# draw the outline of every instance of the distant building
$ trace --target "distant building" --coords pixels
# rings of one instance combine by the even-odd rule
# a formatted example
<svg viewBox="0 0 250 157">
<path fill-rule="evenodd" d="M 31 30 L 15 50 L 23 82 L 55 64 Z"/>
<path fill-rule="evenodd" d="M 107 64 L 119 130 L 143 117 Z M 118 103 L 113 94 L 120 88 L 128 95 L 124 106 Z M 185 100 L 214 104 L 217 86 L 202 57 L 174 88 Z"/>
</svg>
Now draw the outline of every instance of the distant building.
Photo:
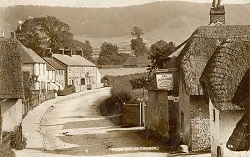
<svg viewBox="0 0 250 157">
<path fill-rule="evenodd" d="M 23 107 L 22 104 L 24 96 L 24 92 L 22 70 L 22 64 L 21 53 L 23 49 L 22 45 L 15 39 L 9 39 L 2 37 L 0 39 L 0 105 L 0 122 L 1 120 L 0 127 L 0 139 L 1 147 L 11 147 L 4 144 L 8 144 L 11 141 L 6 141 L 6 137 L 3 137 L 3 132 L 8 133 L 13 131 L 17 134 L 23 134 L 21 128 Z M 1 143 L 4 141 L 6 143 Z M 9 134 L 4 134 L 7 135 Z"/>
<path fill-rule="evenodd" d="M 49 71 L 48 75 L 49 79 L 49 82 L 55 84 L 52 86 L 56 86 L 60 89 L 63 89 L 65 86 L 65 79 L 66 75 L 65 71 L 66 71 L 65 67 L 64 67 L 59 64 L 54 60 L 51 58 L 46 57 L 42 58 L 47 62 L 47 70 Z"/>
<path fill-rule="evenodd" d="M 61 50 L 61 54 L 54 54 L 52 55 L 54 60 L 66 69 L 66 73 L 65 84 L 66 86 L 71 85 L 77 86 L 86 85 L 90 85 L 93 87 L 91 88 L 96 88 L 101 82 L 101 75 L 96 65 L 86 59 L 81 55 L 83 54 L 73 55 L 71 50 Z"/>
<path fill-rule="evenodd" d="M 147 66 L 151 64 L 151 61 L 147 58 L 149 57 L 145 55 L 143 56 L 139 56 L 135 57 L 137 56 L 132 56 L 127 59 L 123 64 L 123 67 L 149 67 Z"/>
</svg>

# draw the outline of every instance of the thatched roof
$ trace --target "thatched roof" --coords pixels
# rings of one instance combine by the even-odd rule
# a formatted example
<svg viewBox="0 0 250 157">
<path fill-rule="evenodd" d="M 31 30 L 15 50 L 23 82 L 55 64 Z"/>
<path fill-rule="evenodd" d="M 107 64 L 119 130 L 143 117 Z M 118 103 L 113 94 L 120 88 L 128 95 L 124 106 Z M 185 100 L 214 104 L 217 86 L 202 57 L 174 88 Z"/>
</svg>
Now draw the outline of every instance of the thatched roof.
<svg viewBox="0 0 250 157">
<path fill-rule="evenodd" d="M 233 110 L 247 107 L 242 104 L 249 95 L 249 72 L 248 72 L 250 65 L 250 41 L 245 41 L 240 39 L 238 40 L 231 40 L 222 44 L 215 52 L 208 63 L 202 75 L 201 81 L 204 81 L 209 95 L 215 107 L 220 110 Z"/>
<path fill-rule="evenodd" d="M 235 129 L 234 129 L 232 134 L 226 144 L 227 148 L 233 151 L 249 151 L 250 149 L 250 112 L 248 109 L 248 112 L 246 112 L 237 124 Z"/>
<path fill-rule="evenodd" d="M 22 67 L 21 52 L 24 51 L 22 46 L 17 40 L 4 38 L 0 38 L 0 98 L 4 99 L 15 98 L 23 98 L 24 95 L 23 84 Z"/>
<path fill-rule="evenodd" d="M 238 37 L 246 38 L 250 36 L 250 26 L 226 25 L 227 26 L 221 25 L 217 25 L 213 26 L 203 26 L 198 28 L 191 36 L 187 42 L 185 46 L 181 52 L 178 58 L 180 66 L 180 71 L 183 75 L 183 77 L 186 89 L 189 95 L 204 95 L 203 90 L 199 80 L 204 69 L 207 63 L 210 59 L 216 49 L 221 43 L 225 41 L 229 38 L 233 38 Z"/>
</svg>

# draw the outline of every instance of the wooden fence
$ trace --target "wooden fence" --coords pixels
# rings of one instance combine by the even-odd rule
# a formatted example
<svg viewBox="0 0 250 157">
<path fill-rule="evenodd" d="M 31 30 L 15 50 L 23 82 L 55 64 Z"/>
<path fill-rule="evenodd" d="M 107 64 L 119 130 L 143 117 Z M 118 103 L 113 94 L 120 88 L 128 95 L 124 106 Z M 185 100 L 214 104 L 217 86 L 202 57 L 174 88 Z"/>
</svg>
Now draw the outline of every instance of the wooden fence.
<svg viewBox="0 0 250 157">
<path fill-rule="evenodd" d="M 43 102 L 47 100 L 49 100 L 55 98 L 55 92 L 53 91 L 49 91 L 45 93 L 36 94 L 32 94 L 32 97 L 31 98 L 24 101 L 23 108 L 23 119 L 26 116 L 29 111 Z"/>
</svg>

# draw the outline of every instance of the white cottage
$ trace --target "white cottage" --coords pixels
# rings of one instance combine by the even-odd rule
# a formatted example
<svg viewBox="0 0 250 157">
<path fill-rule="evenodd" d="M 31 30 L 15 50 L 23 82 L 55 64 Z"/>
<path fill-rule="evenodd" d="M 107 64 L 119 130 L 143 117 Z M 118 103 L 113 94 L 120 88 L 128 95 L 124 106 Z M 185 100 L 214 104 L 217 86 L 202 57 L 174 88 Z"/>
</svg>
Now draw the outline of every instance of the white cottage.
<svg viewBox="0 0 250 157">
<path fill-rule="evenodd" d="M 32 77 L 35 81 L 34 86 L 33 84 L 32 90 L 46 92 L 47 90 L 48 75 L 47 70 L 47 66 L 45 61 L 31 49 L 27 48 L 24 45 L 23 47 L 24 51 L 22 53 L 22 71 L 28 71 Z"/>
</svg>

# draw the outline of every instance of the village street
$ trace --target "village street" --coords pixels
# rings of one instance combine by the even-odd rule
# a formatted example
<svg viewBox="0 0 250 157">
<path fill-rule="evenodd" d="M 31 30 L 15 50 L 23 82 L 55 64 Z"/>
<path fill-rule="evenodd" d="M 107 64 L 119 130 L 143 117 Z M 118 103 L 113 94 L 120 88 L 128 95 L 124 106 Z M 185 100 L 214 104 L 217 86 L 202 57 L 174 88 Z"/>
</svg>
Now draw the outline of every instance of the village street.
<svg viewBox="0 0 250 157">
<path fill-rule="evenodd" d="M 176 156 L 176 154 L 171 155 L 164 151 L 160 146 L 146 138 L 140 133 L 144 127 L 128 128 L 122 128 L 113 124 L 107 117 L 101 116 L 98 106 L 100 102 L 110 95 L 110 88 L 104 88 L 91 91 L 87 91 L 76 93 L 63 97 L 57 97 L 57 98 L 43 103 L 29 112 L 28 116 L 23 120 L 23 129 L 24 135 L 27 139 L 27 147 L 23 150 L 15 150 L 17 157 L 52 157 L 85 156 L 144 156 L 164 156 L 162 157 L 171 156 Z"/>
</svg>

